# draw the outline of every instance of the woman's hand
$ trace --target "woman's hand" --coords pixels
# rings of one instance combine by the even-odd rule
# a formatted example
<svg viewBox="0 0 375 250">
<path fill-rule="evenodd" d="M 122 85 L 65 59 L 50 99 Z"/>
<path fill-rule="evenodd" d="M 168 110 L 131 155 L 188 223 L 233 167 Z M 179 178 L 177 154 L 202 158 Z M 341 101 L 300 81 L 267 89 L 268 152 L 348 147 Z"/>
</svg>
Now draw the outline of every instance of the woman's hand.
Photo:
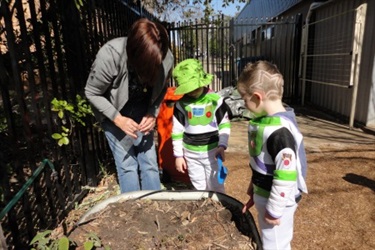
<svg viewBox="0 0 375 250">
<path fill-rule="evenodd" d="M 153 116 L 149 114 L 145 115 L 147 116 L 144 116 L 140 124 L 139 123 L 140 129 L 140 131 L 146 135 L 150 133 L 153 130 L 155 126 L 156 118 Z"/>
<path fill-rule="evenodd" d="M 114 120 L 113 119 L 114 124 L 126 133 L 126 134 L 135 139 L 137 138 L 136 132 L 141 129 L 140 128 L 140 127 L 135 121 L 128 117 L 123 116 L 120 114 L 117 116 L 116 116 Z"/>
</svg>

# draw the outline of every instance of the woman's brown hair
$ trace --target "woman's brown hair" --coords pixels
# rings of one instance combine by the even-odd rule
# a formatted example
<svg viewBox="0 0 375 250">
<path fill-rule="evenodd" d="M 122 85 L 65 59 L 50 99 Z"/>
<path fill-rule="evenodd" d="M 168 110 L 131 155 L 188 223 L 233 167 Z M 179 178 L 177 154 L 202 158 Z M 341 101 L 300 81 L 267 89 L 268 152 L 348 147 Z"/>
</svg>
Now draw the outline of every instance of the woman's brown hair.
<svg viewBox="0 0 375 250">
<path fill-rule="evenodd" d="M 128 59 L 128 63 L 137 73 L 141 79 L 142 83 L 153 86 L 158 78 L 161 71 L 160 68 L 165 57 L 168 51 L 169 41 L 167 30 L 159 23 L 153 22 L 145 18 L 137 20 L 131 27 L 128 36 L 126 48 Z"/>
</svg>

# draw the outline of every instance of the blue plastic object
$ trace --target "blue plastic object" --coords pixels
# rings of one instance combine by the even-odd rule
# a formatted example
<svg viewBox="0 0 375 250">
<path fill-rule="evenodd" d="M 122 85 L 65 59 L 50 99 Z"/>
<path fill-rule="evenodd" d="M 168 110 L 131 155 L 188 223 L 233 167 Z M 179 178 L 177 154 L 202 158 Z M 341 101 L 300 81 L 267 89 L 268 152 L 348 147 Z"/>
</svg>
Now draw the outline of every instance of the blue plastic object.
<svg viewBox="0 0 375 250">
<path fill-rule="evenodd" d="M 223 184 L 228 173 L 228 171 L 227 167 L 224 166 L 222 160 L 221 156 L 220 155 L 217 157 L 218 169 L 218 174 L 217 179 L 218 177 L 218 182 L 221 184 Z"/>
<path fill-rule="evenodd" d="M 143 133 L 139 131 L 136 131 L 137 137 L 136 139 L 133 139 L 133 144 L 134 146 L 138 146 L 141 142 L 142 141 Z"/>
</svg>

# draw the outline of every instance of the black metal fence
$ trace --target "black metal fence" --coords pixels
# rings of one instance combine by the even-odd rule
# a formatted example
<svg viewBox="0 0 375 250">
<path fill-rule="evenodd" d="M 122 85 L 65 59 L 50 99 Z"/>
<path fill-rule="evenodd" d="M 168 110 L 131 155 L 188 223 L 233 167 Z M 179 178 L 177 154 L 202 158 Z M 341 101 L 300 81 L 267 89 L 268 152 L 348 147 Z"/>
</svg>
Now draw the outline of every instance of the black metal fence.
<svg viewBox="0 0 375 250">
<path fill-rule="evenodd" d="M 247 63 L 263 59 L 268 60 L 276 64 L 279 68 L 284 77 L 285 82 L 284 89 L 284 101 L 290 103 L 298 103 L 301 99 L 301 89 L 298 83 L 298 75 L 299 57 L 302 23 L 301 15 L 280 18 L 238 19 L 231 19 L 222 15 L 207 19 L 198 20 L 173 23 L 169 26 L 171 41 L 171 47 L 174 53 L 177 62 L 187 58 L 195 57 L 201 60 L 207 72 L 215 75 L 214 81 L 211 87 L 214 91 L 218 91 L 223 88 L 235 85 L 240 72 Z"/>
<path fill-rule="evenodd" d="M 52 111 L 51 101 L 55 98 L 59 101 L 66 101 L 74 107 L 82 105 L 76 95 L 83 96 L 83 90 L 90 67 L 100 46 L 113 37 L 124 36 L 132 23 L 141 16 L 155 18 L 132 1 L 106 0 L 86 0 L 82 7 L 76 4 L 80 1 L 68 0 L 21 0 L 9 1 L 1 0 L 0 5 L 0 88 L 1 92 L 0 107 L 0 193 L 1 225 L 9 249 L 28 249 L 28 243 L 40 229 L 52 229 L 61 222 L 77 200 L 81 199 L 87 192 L 81 188 L 86 185 L 96 185 L 103 163 L 111 160 L 103 134 L 94 126 L 95 120 L 92 116 L 82 117 L 85 126 L 68 118 L 70 113 L 65 111 L 64 118 L 59 117 L 57 112 Z M 68 129 L 69 144 L 60 147 L 51 136 L 55 133 L 63 136 L 62 126 Z"/>
<path fill-rule="evenodd" d="M 292 16 L 270 18 L 266 17 L 262 18 L 236 19 L 232 21 L 233 39 L 233 43 L 236 50 L 236 56 L 238 64 L 238 74 L 247 62 L 262 59 L 272 62 L 277 65 L 284 78 L 284 86 L 283 101 L 289 104 L 297 104 L 301 102 L 302 89 L 299 82 L 299 59 L 301 46 L 302 26 L 302 17 L 300 14 Z"/>
<path fill-rule="evenodd" d="M 125 36 L 130 25 L 142 15 L 154 20 L 152 15 L 130 0 L 87 0 L 83 6 L 77 6 L 75 0 L 24 0 L 6 1 L 2 0 L 0 8 L 0 87 L 1 92 L 0 107 L 0 221 L 9 249 L 27 249 L 30 241 L 38 231 L 55 228 L 57 224 L 61 223 L 76 201 L 80 200 L 87 193 L 82 187 L 97 184 L 102 165 L 112 161 L 104 136 L 96 126 L 94 118 L 90 116 L 83 117 L 84 125 L 69 118 L 72 114 L 66 111 L 62 120 L 58 109 L 50 103 L 55 97 L 61 107 L 71 105 L 77 113 L 79 105 L 85 105 L 77 96 L 83 96 L 83 90 L 90 67 L 99 48 L 107 41 L 114 37 Z M 292 100 L 297 88 L 295 82 L 298 51 L 299 21 L 281 20 L 249 22 L 245 20 L 235 22 L 221 16 L 208 20 L 199 20 L 177 23 L 167 24 L 170 33 L 171 47 L 175 57 L 175 63 L 187 58 L 195 57 L 202 61 L 206 71 L 216 76 L 212 86 L 215 91 L 235 85 L 238 74 L 246 62 L 263 58 L 271 60 L 280 66 L 286 78 L 288 98 Z M 54 133 L 70 139 L 68 144 L 60 147 L 52 137 Z M 273 27 L 272 40 L 262 39 L 269 27 Z M 258 34 L 248 41 L 247 34 Z M 61 131 L 63 125 L 68 131 Z"/>
<path fill-rule="evenodd" d="M 231 30 L 230 23 L 230 19 L 226 18 L 223 16 L 217 16 L 210 19 L 205 19 L 172 23 L 168 28 L 170 33 L 171 47 L 175 56 L 175 61 L 178 62 L 188 58 L 198 58 L 202 63 L 206 72 L 215 75 L 213 82 L 210 87 L 215 91 L 219 91 L 223 88 L 235 85 L 234 66 L 234 56 L 232 51 L 230 34 Z"/>
</svg>

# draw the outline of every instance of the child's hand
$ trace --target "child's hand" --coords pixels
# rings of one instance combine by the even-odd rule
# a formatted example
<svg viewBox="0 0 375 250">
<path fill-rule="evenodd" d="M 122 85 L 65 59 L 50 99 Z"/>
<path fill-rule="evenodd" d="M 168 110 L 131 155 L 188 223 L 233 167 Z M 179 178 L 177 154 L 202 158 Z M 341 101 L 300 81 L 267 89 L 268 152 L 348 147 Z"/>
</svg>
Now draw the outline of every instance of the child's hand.
<svg viewBox="0 0 375 250">
<path fill-rule="evenodd" d="M 268 224 L 276 226 L 276 225 L 280 225 L 280 219 L 273 218 L 266 210 L 265 215 L 265 222 Z"/>
<path fill-rule="evenodd" d="M 216 158 L 219 154 L 220 155 L 223 162 L 225 161 L 225 155 L 224 150 L 225 150 L 223 146 L 219 146 L 218 148 L 217 146 L 216 153 Z"/>
<path fill-rule="evenodd" d="M 253 198 L 251 196 L 245 205 L 244 205 L 242 209 L 242 213 L 246 213 L 247 210 L 251 208 L 254 204 Z"/>
<path fill-rule="evenodd" d="M 185 173 L 185 171 L 187 168 L 186 162 L 184 158 L 182 157 L 177 157 L 175 161 L 176 169 L 178 172 Z"/>
<path fill-rule="evenodd" d="M 254 205 L 253 196 L 254 192 L 253 194 L 253 187 L 252 182 L 250 182 L 247 192 L 247 193 L 249 196 L 250 197 L 246 204 L 244 205 L 242 209 L 242 213 L 246 213 L 246 211 Z"/>
</svg>

